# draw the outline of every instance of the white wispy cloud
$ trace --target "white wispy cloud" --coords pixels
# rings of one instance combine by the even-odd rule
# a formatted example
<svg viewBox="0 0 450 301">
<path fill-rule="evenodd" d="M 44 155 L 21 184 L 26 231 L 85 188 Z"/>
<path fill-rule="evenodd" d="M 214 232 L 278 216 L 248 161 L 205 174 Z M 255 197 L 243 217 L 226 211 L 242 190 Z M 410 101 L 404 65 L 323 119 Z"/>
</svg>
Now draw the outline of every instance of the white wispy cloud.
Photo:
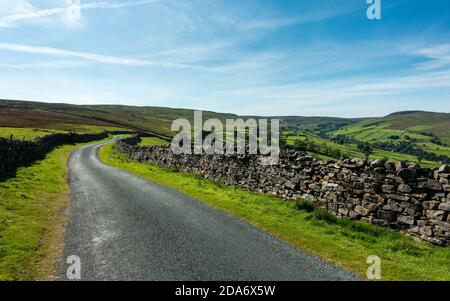
<svg viewBox="0 0 450 301">
<path fill-rule="evenodd" d="M 72 68 L 87 67 L 88 65 L 89 64 L 83 62 L 77 61 L 71 61 L 61 60 L 59 61 L 46 61 L 30 63 L 1 63 L 0 61 L 0 68 L 17 69 L 59 69 Z"/>
<path fill-rule="evenodd" d="M 54 15 L 59 14 L 67 13 L 69 8 L 74 9 L 86 10 L 89 9 L 116 9 L 129 7 L 160 2 L 160 0 L 140 0 L 142 1 L 126 2 L 119 3 L 103 2 L 93 2 L 81 4 L 77 6 L 72 6 L 52 8 L 38 10 L 34 9 L 30 11 L 6 16 L 0 18 L 0 27 L 7 27 L 12 26 L 19 22 L 31 19 L 37 19 Z M 27 6 L 27 10 L 31 10 L 32 5 Z"/>
<path fill-rule="evenodd" d="M 113 56 L 109 56 L 101 55 L 85 52 L 78 52 L 55 48 L 47 47 L 40 47 L 25 45 L 4 43 L 0 43 L 0 49 L 18 52 L 41 54 L 55 56 L 73 57 L 104 63 L 120 65 L 137 66 L 143 66 L 154 65 L 157 63 L 152 61 L 129 58 L 125 58 Z"/>
<path fill-rule="evenodd" d="M 214 60 L 218 58 L 223 58 L 227 51 L 232 51 L 236 41 L 224 40 L 219 41 L 212 41 L 209 43 L 195 44 L 191 44 L 181 47 L 176 47 L 164 49 L 158 53 L 158 57 L 172 61 L 182 62 L 186 63 L 197 62 L 203 61 Z"/>
<path fill-rule="evenodd" d="M 186 64 L 165 62 L 141 59 L 129 58 L 114 56 L 101 55 L 92 53 L 66 50 L 57 48 L 45 47 L 40 47 L 27 45 L 4 43 L 0 43 L 0 49 L 5 50 L 19 52 L 53 56 L 68 57 L 78 58 L 90 61 L 115 65 L 132 66 L 155 66 L 173 68 L 188 68 L 206 71 L 210 69 L 202 66 L 190 65 Z"/>
<path fill-rule="evenodd" d="M 270 85 L 231 89 L 223 92 L 234 98 L 237 97 L 245 99 L 258 99 L 264 102 L 276 102 L 277 105 L 290 107 L 303 106 L 312 106 L 316 104 L 324 104 L 324 102 L 345 103 L 364 103 L 365 100 L 397 99 L 398 101 L 411 98 L 414 93 L 438 90 L 444 91 L 450 89 L 450 71 L 446 71 L 425 73 L 406 76 L 377 76 L 361 78 L 350 77 L 338 80 L 334 79 L 282 85 Z"/>
<path fill-rule="evenodd" d="M 35 10 L 34 6 L 30 4 L 27 0 L 4 0 L 0 1 L 0 18 L 4 16 L 20 14 L 28 12 Z"/>
<path fill-rule="evenodd" d="M 426 60 L 416 65 L 418 69 L 423 70 L 436 70 L 450 67 L 450 44 L 439 44 L 437 45 L 433 45 L 426 47 L 412 47 L 407 50 L 413 55 L 418 56 Z"/>
<path fill-rule="evenodd" d="M 325 20 L 344 14 L 348 13 L 350 11 L 332 10 L 324 10 L 322 11 L 314 12 L 307 14 L 302 15 L 288 18 L 275 18 L 271 19 L 255 20 L 247 22 L 241 24 L 243 28 L 250 29 L 255 29 L 259 28 L 263 29 L 289 26 L 317 22 Z"/>
<path fill-rule="evenodd" d="M 220 21 L 242 30 L 246 30 L 259 29 L 264 30 L 303 24 L 313 23 L 323 21 L 354 12 L 361 9 L 361 6 L 352 2 L 344 2 L 338 5 L 334 5 L 334 1 L 328 1 L 317 5 L 313 2 L 310 7 L 305 7 L 302 11 L 292 15 L 280 15 L 275 12 L 269 11 L 261 11 L 256 18 L 254 14 L 246 15 L 240 14 L 223 16 L 219 17 Z"/>
</svg>

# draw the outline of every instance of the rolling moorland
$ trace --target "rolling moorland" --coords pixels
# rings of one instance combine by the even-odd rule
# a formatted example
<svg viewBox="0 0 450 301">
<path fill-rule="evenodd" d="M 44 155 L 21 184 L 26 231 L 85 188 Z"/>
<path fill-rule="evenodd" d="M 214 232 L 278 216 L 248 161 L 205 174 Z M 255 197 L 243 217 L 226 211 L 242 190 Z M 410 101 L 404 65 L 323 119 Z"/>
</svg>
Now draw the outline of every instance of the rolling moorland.
<svg viewBox="0 0 450 301">
<path fill-rule="evenodd" d="M 405 111 L 378 118 L 353 118 L 285 116 L 280 117 L 282 146 L 306 151 L 322 160 L 338 160 L 342 158 L 365 157 L 372 159 L 387 159 L 393 161 L 417 162 L 426 167 L 431 167 L 450 162 L 450 114 L 415 111 Z M 116 105 L 84 105 L 56 104 L 8 100 L 0 100 L 0 136 L 6 137 L 10 132 L 20 138 L 27 137 L 19 128 L 33 129 L 28 138 L 37 137 L 48 132 L 63 131 L 90 132 L 102 130 L 127 129 L 152 133 L 167 139 L 176 134 L 169 130 L 173 120 L 179 118 L 193 119 L 193 110 L 158 107 L 139 107 Z M 203 118 L 217 118 L 221 120 L 238 117 L 237 115 L 204 111 Z M 240 116 L 244 118 L 253 116 Z"/>
<path fill-rule="evenodd" d="M 450 162 L 450 114 L 427 112 L 409 111 L 390 114 L 386 117 L 335 121 L 324 121 L 308 124 L 302 123 L 296 124 L 292 121 L 283 123 L 282 136 L 287 146 L 298 149 L 307 151 L 323 160 L 333 160 L 344 157 L 350 158 L 355 157 L 366 157 L 370 159 L 387 159 L 393 161 L 403 161 L 420 163 L 424 166 L 431 167 Z"/>
<path fill-rule="evenodd" d="M 68 191 L 67 176 L 68 172 L 66 163 L 71 151 L 83 144 L 77 144 L 57 148 L 47 155 L 46 159 L 30 166 L 19 168 L 15 177 L 0 183 L 0 279 L 52 279 L 52 264 L 59 255 L 65 220 L 60 213 L 67 210 Z M 328 117 L 280 117 L 282 143 L 285 147 L 304 150 L 321 160 L 336 160 L 347 157 L 385 158 L 394 161 L 418 162 L 425 167 L 439 166 L 450 157 L 450 114 L 412 111 L 395 113 L 384 117 L 351 119 Z M 130 130 L 150 133 L 159 137 L 144 138 L 140 145 L 147 146 L 167 143 L 175 133 L 170 132 L 170 125 L 175 118 L 193 119 L 193 110 L 156 107 L 138 107 L 109 105 L 85 106 L 4 100 L 0 100 L 0 137 L 17 140 L 32 140 L 54 133 L 97 133 L 103 131 Z M 372 247 L 379 244 L 385 235 L 381 235 L 371 226 L 363 226 L 356 241 L 353 236 L 355 227 L 353 223 L 345 225 L 351 233 L 335 239 L 338 245 L 324 244 L 328 239 L 322 232 L 333 232 L 337 226 L 326 221 L 313 219 L 309 229 L 318 235 L 309 235 L 307 241 L 298 242 L 294 239 L 299 233 L 284 233 L 280 229 L 288 229 L 283 224 L 279 230 L 270 225 L 276 218 L 268 215 L 266 221 L 253 220 L 253 216 L 265 216 L 251 211 L 244 213 L 235 211 L 242 203 L 231 205 L 223 200 L 223 195 L 228 188 L 218 185 L 213 187 L 217 192 L 216 202 L 225 202 L 217 207 L 236 214 L 291 242 L 351 270 L 364 272 L 364 265 L 336 251 L 344 246 L 350 251 L 365 245 L 361 256 L 376 250 Z M 388 250 L 389 258 L 399 255 L 404 256 L 400 262 L 411 262 L 412 255 L 418 257 L 414 272 L 409 266 L 401 272 L 395 268 L 389 279 L 442 279 L 439 274 L 431 275 L 429 271 L 442 264 L 438 261 L 429 264 L 431 258 L 440 258 L 445 261 L 446 251 L 423 244 L 418 245 L 395 235 L 375 251 Z M 187 186 L 191 190 L 185 192 L 202 200 L 206 198 L 198 191 L 204 180 L 186 176 Z M 278 206 L 287 206 L 289 218 L 300 213 L 277 199 L 263 212 L 278 212 Z M 238 115 L 204 112 L 204 118 L 238 118 Z M 158 177 L 148 177 L 157 182 L 163 182 L 165 173 L 173 179 L 173 172 L 158 170 Z M 181 186 L 168 182 L 163 184 L 185 191 Z M 110 164 L 120 166 L 123 162 L 117 158 Z M 376 236 L 369 239 L 361 233 L 367 233 Z M 264 197 L 254 196 L 255 200 L 260 201 Z M 318 223 L 326 228 L 317 228 Z M 301 229 L 300 224 L 292 228 Z M 294 223 L 304 223 L 303 219 Z M 315 245 L 313 241 L 323 242 Z M 238 195 L 242 192 L 234 190 Z"/>
<path fill-rule="evenodd" d="M 67 126 L 60 125 L 75 124 L 80 125 L 84 124 L 107 127 L 116 127 L 139 130 L 156 134 L 167 137 L 174 136 L 170 129 L 172 121 L 178 118 L 185 118 L 189 120 L 193 120 L 193 110 L 185 109 L 175 109 L 159 107 L 144 107 L 113 105 L 108 105 L 82 106 L 66 104 L 56 104 L 7 100 L 0 100 L 0 126 L 15 127 L 36 127 L 48 129 L 60 129 L 67 130 Z M 237 116 L 232 114 L 223 114 L 204 111 L 203 114 L 204 118 L 217 118 L 223 120 L 227 118 L 232 118 Z"/>
</svg>

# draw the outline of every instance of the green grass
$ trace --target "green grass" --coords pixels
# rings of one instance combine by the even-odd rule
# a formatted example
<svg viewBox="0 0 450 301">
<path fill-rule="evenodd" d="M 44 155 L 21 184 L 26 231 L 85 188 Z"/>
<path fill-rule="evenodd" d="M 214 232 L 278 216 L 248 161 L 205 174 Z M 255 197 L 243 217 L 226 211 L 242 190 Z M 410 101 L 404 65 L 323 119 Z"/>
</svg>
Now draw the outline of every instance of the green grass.
<svg viewBox="0 0 450 301">
<path fill-rule="evenodd" d="M 51 126 L 51 128 L 29 128 L 7 127 L 0 127 L 0 137 L 7 138 L 9 139 L 12 135 L 14 140 L 21 140 L 32 141 L 39 138 L 52 134 L 57 133 L 64 133 L 73 132 L 81 134 L 86 133 L 99 133 L 105 131 L 117 131 L 124 130 L 123 128 L 113 127 L 108 127 L 91 125 L 71 124 L 56 124 Z"/>
<path fill-rule="evenodd" d="M 141 140 L 142 141 L 138 144 L 141 146 L 147 146 L 164 145 L 170 144 L 171 143 L 167 141 L 157 137 L 142 137 Z"/>
<path fill-rule="evenodd" d="M 450 156 L 450 147 L 443 146 L 434 144 L 435 143 L 427 142 L 422 142 L 424 143 L 417 142 L 419 143 L 414 143 L 414 146 L 418 148 L 420 148 L 428 152 L 437 153 L 435 154 L 441 155 Z"/>
<path fill-rule="evenodd" d="M 298 248 L 321 257 L 357 274 L 364 278 L 366 274 L 367 267 L 366 260 L 369 255 L 378 255 L 381 259 L 383 280 L 450 280 L 450 249 L 433 246 L 424 242 L 417 242 L 399 233 L 362 222 L 351 221 L 338 219 L 320 209 L 304 210 L 306 205 L 302 205 L 298 202 L 285 201 L 276 197 L 258 194 L 247 191 L 230 186 L 226 186 L 188 174 L 132 161 L 122 154 L 116 152 L 110 143 L 100 150 L 100 159 L 111 166 L 123 169 L 159 184 L 173 188 L 185 193 L 224 212 L 228 212 L 269 232 L 290 244 Z"/>
<path fill-rule="evenodd" d="M 63 238 L 64 211 L 67 205 L 68 195 L 67 172 L 67 160 L 71 152 L 80 145 L 68 145 L 57 148 L 48 154 L 44 160 L 37 162 L 29 167 L 23 167 L 18 169 L 15 177 L 0 183 L 0 280 L 24 280 L 49 279 L 53 273 L 54 262 L 60 251 Z"/>
<path fill-rule="evenodd" d="M 361 126 L 361 123 L 356 125 L 350 126 L 334 132 L 333 135 L 338 135 L 340 134 L 355 138 L 356 140 L 371 142 L 371 143 L 383 141 L 384 142 L 388 142 L 393 141 L 389 137 L 394 135 L 399 136 L 400 140 L 406 141 L 405 137 L 408 136 L 415 139 L 419 141 L 430 141 L 431 137 L 420 134 L 415 133 L 407 130 L 395 130 L 389 128 L 390 124 L 367 126 L 369 127 Z"/>
<path fill-rule="evenodd" d="M 0 127 L 0 137 L 7 138 L 9 139 L 12 135 L 14 140 L 22 140 L 31 141 L 36 139 L 37 138 L 46 136 L 55 133 L 67 132 L 68 131 L 56 130 L 45 129 L 23 128 Z"/>
<path fill-rule="evenodd" d="M 450 144 L 450 113 L 416 112 L 406 112 L 408 113 L 392 114 L 382 118 L 371 118 L 346 126 L 339 130 L 334 132 L 334 135 L 341 134 L 356 138 L 356 139 L 370 142 L 381 141 L 388 141 L 389 135 L 398 135 L 403 139 L 406 135 L 418 140 L 420 142 L 428 142 L 430 137 L 422 134 L 425 132 L 435 134 L 445 143 Z"/>
<path fill-rule="evenodd" d="M 308 140 L 313 142 L 323 152 L 326 148 L 339 150 L 342 156 L 353 158 L 363 158 L 366 156 L 360 151 L 359 151 L 356 145 L 342 145 L 320 137 L 312 133 L 301 131 L 297 132 L 287 131 L 282 133 L 285 134 L 291 135 L 285 139 L 288 145 L 294 145 L 295 141 L 299 140 L 302 141 Z M 377 149 L 373 149 L 372 153 L 369 157 L 369 159 L 382 159 L 387 158 L 391 161 L 395 161 L 418 162 L 417 158 L 414 156 L 406 154 L 393 152 Z M 423 160 L 420 164 L 424 167 L 434 167 L 439 166 L 442 164 L 427 160 Z M 332 158 L 322 154 L 312 153 L 310 154 L 321 160 L 338 160 L 338 158 Z M 443 150 L 446 147 L 442 147 Z"/>
<path fill-rule="evenodd" d="M 89 125 L 83 124 L 54 124 L 56 125 L 52 125 L 52 128 L 65 131 L 70 131 L 81 134 L 86 133 L 100 133 L 104 131 L 123 131 L 128 129 L 118 127 L 104 126 Z"/>
<path fill-rule="evenodd" d="M 450 156 L 450 147 L 441 146 L 431 142 L 431 137 L 423 133 L 432 133 L 436 135 L 445 143 L 450 143 L 450 114 L 441 113 L 419 112 L 412 112 L 401 114 L 395 114 L 380 118 L 367 119 L 344 127 L 332 133 L 332 135 L 337 135 L 341 134 L 361 141 L 365 141 L 372 143 L 380 141 L 389 142 L 397 141 L 388 138 L 394 135 L 399 137 L 398 141 L 407 141 L 407 136 L 417 141 L 413 143 L 416 148 L 440 155 Z M 427 167 L 437 166 L 428 161 L 425 161 L 421 164 Z M 409 161 L 416 161 L 416 158 L 410 156 Z M 403 159 L 397 156 L 401 161 Z M 391 156 L 386 157 L 391 158 Z"/>
<path fill-rule="evenodd" d="M 313 212 L 316 208 L 315 204 L 309 200 L 301 199 L 295 202 L 294 208 L 298 210 L 301 210 L 309 212 Z"/>
</svg>

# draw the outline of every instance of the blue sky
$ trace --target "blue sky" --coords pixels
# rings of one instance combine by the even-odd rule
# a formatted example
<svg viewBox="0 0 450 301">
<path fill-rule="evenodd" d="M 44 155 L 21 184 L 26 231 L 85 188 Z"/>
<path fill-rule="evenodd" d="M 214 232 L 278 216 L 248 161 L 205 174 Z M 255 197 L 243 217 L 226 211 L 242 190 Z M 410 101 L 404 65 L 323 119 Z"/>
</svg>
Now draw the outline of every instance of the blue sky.
<svg viewBox="0 0 450 301">
<path fill-rule="evenodd" d="M 82 104 L 115 104 L 181 107 L 245 114 L 274 115 L 320 115 L 349 117 L 378 116 L 401 110 L 425 110 L 450 112 L 450 2 L 446 0 L 382 0 L 382 20 L 367 20 L 367 0 L 225 0 L 221 1 L 195 0 L 81 0 L 81 15 L 67 13 L 71 0 L 0 0 L 0 98 L 21 99 Z"/>
</svg>

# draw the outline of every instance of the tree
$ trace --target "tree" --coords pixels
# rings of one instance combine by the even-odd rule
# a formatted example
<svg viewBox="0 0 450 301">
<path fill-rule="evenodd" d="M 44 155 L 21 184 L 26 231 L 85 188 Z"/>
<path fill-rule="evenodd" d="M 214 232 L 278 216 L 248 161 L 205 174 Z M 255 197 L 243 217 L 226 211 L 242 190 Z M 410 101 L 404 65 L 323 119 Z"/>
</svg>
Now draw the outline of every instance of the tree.
<svg viewBox="0 0 450 301">
<path fill-rule="evenodd" d="M 294 149 L 300 151 L 305 151 L 307 150 L 307 146 L 305 142 L 301 140 L 296 140 L 294 143 Z"/>
<path fill-rule="evenodd" d="M 419 154 L 415 157 L 417 157 L 417 161 L 420 163 L 422 163 L 422 161 L 424 158 L 422 154 Z"/>
<path fill-rule="evenodd" d="M 365 156 L 367 160 L 372 152 L 372 148 L 369 143 L 365 142 L 360 142 L 357 146 L 358 150 L 360 150 Z"/>
<path fill-rule="evenodd" d="M 288 145 L 286 139 L 284 138 L 280 138 L 279 143 L 279 147 L 282 149 L 286 149 Z"/>
<path fill-rule="evenodd" d="M 340 159 L 342 156 L 341 151 L 338 149 L 333 149 L 332 152 L 332 157 L 335 158 Z"/>
</svg>

